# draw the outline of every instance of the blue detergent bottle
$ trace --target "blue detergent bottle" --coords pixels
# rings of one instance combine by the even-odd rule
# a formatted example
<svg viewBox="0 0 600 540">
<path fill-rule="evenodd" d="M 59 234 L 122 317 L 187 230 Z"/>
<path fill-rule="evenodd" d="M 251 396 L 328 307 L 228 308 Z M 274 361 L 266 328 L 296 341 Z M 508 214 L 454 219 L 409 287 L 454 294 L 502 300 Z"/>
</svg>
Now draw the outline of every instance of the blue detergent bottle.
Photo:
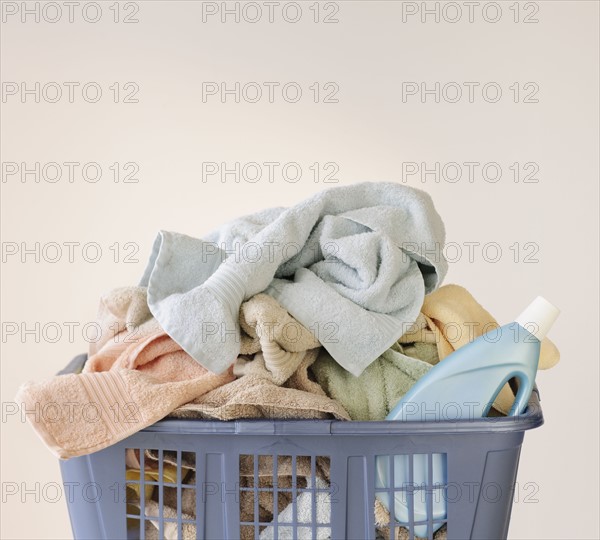
<svg viewBox="0 0 600 540">
<path fill-rule="evenodd" d="M 499 392 L 510 379 L 516 378 L 519 382 L 517 395 L 508 415 L 513 416 L 521 414 L 525 410 L 534 385 L 538 366 L 541 342 L 559 314 L 559 310 L 542 297 L 537 297 L 514 322 L 494 329 L 455 351 L 435 366 L 413 386 L 388 415 L 386 420 L 415 421 L 440 421 L 474 419 L 486 416 Z M 428 470 L 429 462 L 427 454 L 413 455 L 413 468 L 412 497 L 414 532 L 417 536 L 428 537 L 427 490 L 419 488 L 445 485 L 447 481 L 445 460 L 443 454 L 433 454 L 431 462 L 431 477 Z M 394 458 L 394 489 L 407 487 L 409 482 L 409 456 L 400 455 L 392 457 L 376 456 L 376 489 L 389 489 L 390 479 L 389 460 Z M 394 508 L 396 521 L 404 525 L 409 525 L 409 491 L 394 491 Z M 447 512 L 446 501 L 443 496 L 433 499 L 432 510 L 433 532 L 440 528 Z M 389 493 L 375 493 L 381 503 L 389 510 Z"/>
</svg>

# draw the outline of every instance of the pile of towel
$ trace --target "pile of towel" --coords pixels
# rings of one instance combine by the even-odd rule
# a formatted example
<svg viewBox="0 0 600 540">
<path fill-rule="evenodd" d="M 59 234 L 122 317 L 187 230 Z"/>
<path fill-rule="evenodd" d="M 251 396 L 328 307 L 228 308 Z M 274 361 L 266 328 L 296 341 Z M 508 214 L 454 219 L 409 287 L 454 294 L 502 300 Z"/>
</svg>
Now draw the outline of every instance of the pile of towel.
<svg viewBox="0 0 600 540">
<path fill-rule="evenodd" d="M 138 285 L 118 288 L 102 296 L 97 320 L 102 330 L 100 339 L 92 344 L 82 372 L 61 375 L 40 383 L 27 383 L 20 388 L 17 399 L 28 411 L 50 403 L 69 412 L 69 422 L 57 422 L 40 414 L 27 417 L 48 447 L 62 459 L 93 453 L 113 444 L 167 416 L 227 420 L 246 418 L 294 418 L 354 420 L 383 420 L 414 383 L 451 353 L 499 324 L 462 286 L 440 285 L 448 268 L 443 256 L 444 226 L 427 193 L 406 186 L 388 183 L 365 183 L 326 190 L 289 209 L 275 208 L 237 219 L 200 239 L 163 231 L 156 238 L 149 262 Z M 544 370 L 559 362 L 558 349 L 547 339 L 543 340 L 539 367 Z M 507 384 L 493 402 L 495 414 L 507 414 L 515 397 Z M 386 535 L 386 509 L 376 503 L 376 516 L 382 538 Z M 305 488 L 328 486 L 328 471 L 322 471 L 312 487 L 310 477 L 303 479 Z M 297 511 L 312 505 L 310 491 L 297 499 Z M 145 512 L 153 510 L 152 495 L 137 493 L 146 500 Z M 194 538 L 195 528 L 186 523 L 183 537 Z M 273 531 L 268 527 L 262 530 L 260 538 L 273 538 Z M 135 477 L 140 471 L 128 464 L 128 475 Z M 284 504 L 279 510 L 280 519 L 291 509 Z M 169 505 L 167 496 L 164 503 L 166 517 Z M 263 523 L 271 520 L 267 514 L 260 518 Z M 286 538 L 284 525 L 277 532 Z"/>
</svg>

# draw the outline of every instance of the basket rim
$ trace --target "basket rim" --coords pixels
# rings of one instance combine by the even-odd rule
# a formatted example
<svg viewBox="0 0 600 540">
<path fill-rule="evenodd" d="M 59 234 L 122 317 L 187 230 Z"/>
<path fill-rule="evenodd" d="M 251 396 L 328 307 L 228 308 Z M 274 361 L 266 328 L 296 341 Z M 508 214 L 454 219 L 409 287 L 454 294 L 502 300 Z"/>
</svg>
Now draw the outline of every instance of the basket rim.
<svg viewBox="0 0 600 540">
<path fill-rule="evenodd" d="M 240 419 L 225 421 L 221 420 L 186 418 L 165 418 L 142 430 L 144 432 L 188 434 L 226 434 L 249 435 L 361 435 L 370 436 L 403 435 L 449 435 L 463 433 L 479 434 L 522 432 L 541 426 L 544 422 L 537 386 L 532 393 L 527 409 L 521 415 L 509 417 L 492 417 L 462 420 L 420 421 L 352 421 L 332 419 L 274 419 L 258 418 Z"/>
</svg>

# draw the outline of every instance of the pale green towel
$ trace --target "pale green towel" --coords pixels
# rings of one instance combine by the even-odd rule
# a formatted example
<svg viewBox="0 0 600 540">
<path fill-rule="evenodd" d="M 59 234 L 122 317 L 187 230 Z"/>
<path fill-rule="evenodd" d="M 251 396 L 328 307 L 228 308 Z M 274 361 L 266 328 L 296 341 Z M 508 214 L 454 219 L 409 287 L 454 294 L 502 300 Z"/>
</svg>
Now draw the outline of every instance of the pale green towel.
<svg viewBox="0 0 600 540">
<path fill-rule="evenodd" d="M 353 421 L 371 421 L 384 420 L 391 410 L 421 376 L 426 374 L 438 360 L 436 344 L 415 343 L 406 345 L 395 344 L 366 368 L 360 376 L 356 377 L 342 367 L 323 348 L 311 369 L 317 381 L 329 397 L 338 401 L 346 410 Z"/>
</svg>

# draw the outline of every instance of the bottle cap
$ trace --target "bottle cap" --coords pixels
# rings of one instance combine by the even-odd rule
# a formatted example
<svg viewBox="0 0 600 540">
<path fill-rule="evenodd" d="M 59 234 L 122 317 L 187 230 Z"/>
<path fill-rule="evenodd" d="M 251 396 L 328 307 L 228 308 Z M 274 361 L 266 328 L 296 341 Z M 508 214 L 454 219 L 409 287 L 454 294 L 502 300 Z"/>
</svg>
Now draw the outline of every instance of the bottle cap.
<svg viewBox="0 0 600 540">
<path fill-rule="evenodd" d="M 545 337 L 547 333 L 554 323 L 560 312 L 558 308 L 539 295 L 514 321 L 527 330 L 540 341 Z"/>
</svg>

